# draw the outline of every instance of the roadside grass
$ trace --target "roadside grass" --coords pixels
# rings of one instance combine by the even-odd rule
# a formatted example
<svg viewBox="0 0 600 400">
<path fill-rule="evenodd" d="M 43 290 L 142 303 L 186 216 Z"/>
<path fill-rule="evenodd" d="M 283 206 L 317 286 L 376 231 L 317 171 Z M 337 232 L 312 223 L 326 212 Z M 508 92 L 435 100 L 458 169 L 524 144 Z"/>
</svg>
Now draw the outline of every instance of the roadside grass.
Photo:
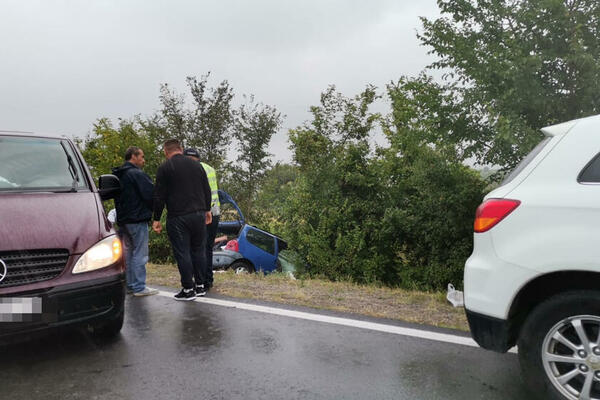
<svg viewBox="0 0 600 400">
<path fill-rule="evenodd" d="M 355 313 L 368 316 L 400 320 L 415 323 L 457 329 L 465 331 L 469 330 L 463 308 L 453 308 L 445 298 L 445 292 L 423 292 L 366 285 L 359 285 L 347 282 L 333 282 L 321 279 L 300 279 L 294 280 L 285 274 L 275 273 L 267 275 L 257 274 L 234 274 L 231 270 L 214 274 L 214 288 L 210 291 L 224 295 L 239 298 L 253 299 L 344 312 Z M 176 288 L 180 288 L 180 280 L 177 266 L 170 264 L 147 264 L 147 283 Z"/>
</svg>

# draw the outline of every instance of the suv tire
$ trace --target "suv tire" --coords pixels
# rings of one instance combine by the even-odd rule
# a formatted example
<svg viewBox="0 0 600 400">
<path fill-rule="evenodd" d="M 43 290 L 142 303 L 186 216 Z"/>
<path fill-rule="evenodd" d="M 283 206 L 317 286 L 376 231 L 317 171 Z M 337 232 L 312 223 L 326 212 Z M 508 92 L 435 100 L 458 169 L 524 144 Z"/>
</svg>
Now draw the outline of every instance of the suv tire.
<svg viewBox="0 0 600 400">
<path fill-rule="evenodd" d="M 523 325 L 518 342 L 518 352 L 524 380 L 529 389 L 541 399 L 552 399 L 559 400 L 579 398 L 577 392 L 586 391 L 586 378 L 595 388 L 594 394 L 600 387 L 600 344 L 596 342 L 600 339 L 600 291 L 580 290 L 567 292 L 554 296 L 535 307 Z M 554 362 L 556 356 L 563 357 L 571 362 Z M 558 375 L 570 380 L 560 382 Z M 585 336 L 589 345 L 581 338 L 581 333 Z"/>
</svg>

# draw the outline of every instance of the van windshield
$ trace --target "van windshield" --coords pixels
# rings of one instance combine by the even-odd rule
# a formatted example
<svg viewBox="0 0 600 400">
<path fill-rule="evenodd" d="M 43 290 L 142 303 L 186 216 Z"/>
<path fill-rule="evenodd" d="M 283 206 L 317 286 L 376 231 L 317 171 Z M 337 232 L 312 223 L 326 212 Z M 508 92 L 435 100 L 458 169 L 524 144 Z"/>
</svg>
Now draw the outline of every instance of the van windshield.
<svg viewBox="0 0 600 400">
<path fill-rule="evenodd" d="M 83 188 L 88 188 L 80 163 L 71 146 L 67 140 L 21 137 L 0 136 L 0 192 L 31 191 L 75 192 Z"/>
</svg>

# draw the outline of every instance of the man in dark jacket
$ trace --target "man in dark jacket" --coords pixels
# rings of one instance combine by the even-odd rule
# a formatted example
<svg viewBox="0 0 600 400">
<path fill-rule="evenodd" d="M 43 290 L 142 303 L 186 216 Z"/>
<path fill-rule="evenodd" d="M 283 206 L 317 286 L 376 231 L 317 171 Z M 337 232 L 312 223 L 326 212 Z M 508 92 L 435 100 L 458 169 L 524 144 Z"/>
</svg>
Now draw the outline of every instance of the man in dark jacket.
<svg viewBox="0 0 600 400">
<path fill-rule="evenodd" d="M 220 205 L 218 193 L 218 186 L 216 172 L 214 168 L 204 162 L 200 162 L 200 155 L 197 149 L 193 148 L 186 148 L 183 154 L 201 164 L 207 175 L 211 192 L 211 208 L 212 222 L 207 225 L 206 258 L 206 269 L 205 280 L 203 285 L 205 290 L 208 291 L 213 285 L 213 265 L 212 261 L 214 244 L 220 219 Z M 196 280 L 200 279 L 196 276 Z"/>
<path fill-rule="evenodd" d="M 120 167 L 113 169 L 113 173 L 120 179 L 121 187 L 121 193 L 115 200 L 117 216 L 117 221 L 124 244 L 126 260 L 126 276 L 128 292 L 136 296 L 144 296 L 158 294 L 158 290 L 146 288 L 146 264 L 148 260 L 148 247 L 149 235 L 148 224 L 152 215 L 153 183 L 149 176 L 140 169 L 145 165 L 144 151 L 138 147 L 132 146 L 125 151 L 125 163 Z"/>
<path fill-rule="evenodd" d="M 154 211 L 153 230 L 159 234 L 162 230 L 160 220 L 165 204 L 167 208 L 167 231 L 178 266 L 181 278 L 182 290 L 174 296 L 176 300 L 193 300 L 197 295 L 202 296 L 207 294 L 203 285 L 206 281 L 206 257 L 205 253 L 206 239 L 206 225 L 211 223 L 211 192 L 206 173 L 199 163 L 183 155 L 183 150 L 176 138 L 164 142 L 164 152 L 167 160 L 161 164 L 157 171 L 153 205 Z"/>
</svg>

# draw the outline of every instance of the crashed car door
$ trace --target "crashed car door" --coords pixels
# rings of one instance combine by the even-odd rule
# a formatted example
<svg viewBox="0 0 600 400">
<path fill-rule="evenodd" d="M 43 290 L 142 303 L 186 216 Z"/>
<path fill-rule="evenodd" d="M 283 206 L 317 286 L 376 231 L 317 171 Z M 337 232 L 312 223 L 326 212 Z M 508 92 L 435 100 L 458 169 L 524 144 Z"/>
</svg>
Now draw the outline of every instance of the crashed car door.
<svg viewBox="0 0 600 400">
<path fill-rule="evenodd" d="M 276 269 L 277 253 L 277 243 L 275 237 L 254 227 L 247 225 L 241 235 L 243 240 L 239 240 L 240 248 L 240 253 L 244 255 L 247 259 L 251 260 L 255 267 L 256 271 L 262 271 L 266 273 L 272 272 Z"/>
<path fill-rule="evenodd" d="M 240 209 L 236 203 L 229 194 L 221 190 L 218 191 L 219 196 L 219 200 L 221 205 L 221 209 L 224 210 L 224 204 L 230 204 L 237 212 L 237 220 L 225 221 L 221 220 L 218 225 L 218 232 L 225 233 L 223 234 L 237 235 L 245 224 L 245 220 L 243 214 Z M 221 219 L 225 218 L 223 213 L 222 213 Z"/>
</svg>

